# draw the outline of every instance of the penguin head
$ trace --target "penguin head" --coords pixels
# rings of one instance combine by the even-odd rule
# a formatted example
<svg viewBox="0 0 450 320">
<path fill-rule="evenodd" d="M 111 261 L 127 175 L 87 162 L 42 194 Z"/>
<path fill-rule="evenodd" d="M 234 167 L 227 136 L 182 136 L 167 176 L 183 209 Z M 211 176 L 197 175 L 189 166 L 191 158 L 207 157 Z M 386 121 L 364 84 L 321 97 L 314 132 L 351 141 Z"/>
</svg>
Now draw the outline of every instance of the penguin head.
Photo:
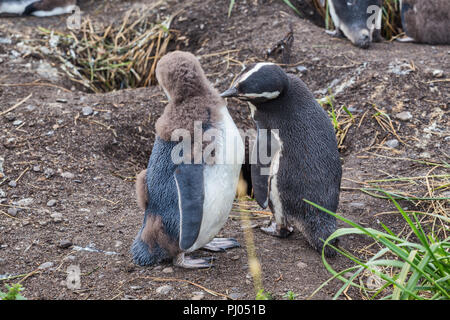
<svg viewBox="0 0 450 320">
<path fill-rule="evenodd" d="M 210 89 L 209 83 L 197 58 L 192 53 L 181 51 L 174 51 L 167 54 L 160 59 L 156 68 L 156 77 L 160 85 L 163 89 L 168 99 L 176 102 L 180 102 L 190 97 L 205 95 Z"/>
<path fill-rule="evenodd" d="M 287 87 L 289 82 L 287 75 L 279 66 L 273 63 L 257 63 L 249 66 L 244 69 L 232 84 L 231 88 L 222 93 L 220 97 L 236 97 L 241 100 L 247 101 L 255 105 L 257 105 L 277 98 L 281 95 Z"/>
</svg>

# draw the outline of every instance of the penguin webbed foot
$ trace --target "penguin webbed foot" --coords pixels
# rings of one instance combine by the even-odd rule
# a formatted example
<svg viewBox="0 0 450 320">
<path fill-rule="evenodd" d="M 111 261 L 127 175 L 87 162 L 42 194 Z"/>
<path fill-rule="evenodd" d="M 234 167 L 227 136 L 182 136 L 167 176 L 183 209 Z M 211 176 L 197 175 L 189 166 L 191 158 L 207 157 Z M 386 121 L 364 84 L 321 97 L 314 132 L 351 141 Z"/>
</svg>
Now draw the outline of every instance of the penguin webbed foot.
<svg viewBox="0 0 450 320">
<path fill-rule="evenodd" d="M 215 259 L 212 257 L 196 258 L 187 256 L 186 257 L 184 253 L 181 253 L 174 258 L 173 263 L 175 266 L 183 268 L 192 269 L 208 268 L 213 267 L 212 261 Z"/>
<path fill-rule="evenodd" d="M 240 246 L 239 242 L 235 239 L 231 238 L 214 238 L 213 240 L 201 248 L 209 251 L 218 252 L 223 252 L 229 249 L 233 248 L 240 247 Z"/>
<path fill-rule="evenodd" d="M 293 227 L 288 225 L 278 225 L 275 221 L 271 221 L 270 225 L 266 227 L 262 227 L 260 228 L 264 233 L 281 238 L 287 238 L 293 231 Z"/>
</svg>

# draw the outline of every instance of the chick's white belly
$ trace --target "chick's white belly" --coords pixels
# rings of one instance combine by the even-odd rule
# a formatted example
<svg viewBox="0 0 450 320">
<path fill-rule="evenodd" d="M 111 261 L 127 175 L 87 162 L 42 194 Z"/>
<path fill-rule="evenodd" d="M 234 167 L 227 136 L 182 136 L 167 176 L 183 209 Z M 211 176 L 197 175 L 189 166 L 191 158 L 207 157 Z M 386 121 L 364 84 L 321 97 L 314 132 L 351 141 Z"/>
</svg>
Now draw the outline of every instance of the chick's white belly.
<svg viewBox="0 0 450 320">
<path fill-rule="evenodd" d="M 242 140 L 238 130 L 225 107 L 222 110 L 223 122 L 218 124 L 221 134 L 216 140 L 217 146 L 215 153 L 216 163 L 211 165 L 206 165 L 203 172 L 204 176 L 204 193 L 203 216 L 197 240 L 188 251 L 192 251 L 202 247 L 211 241 L 221 229 L 225 223 L 231 210 L 236 191 L 240 171 L 244 158 L 245 152 Z"/>
</svg>

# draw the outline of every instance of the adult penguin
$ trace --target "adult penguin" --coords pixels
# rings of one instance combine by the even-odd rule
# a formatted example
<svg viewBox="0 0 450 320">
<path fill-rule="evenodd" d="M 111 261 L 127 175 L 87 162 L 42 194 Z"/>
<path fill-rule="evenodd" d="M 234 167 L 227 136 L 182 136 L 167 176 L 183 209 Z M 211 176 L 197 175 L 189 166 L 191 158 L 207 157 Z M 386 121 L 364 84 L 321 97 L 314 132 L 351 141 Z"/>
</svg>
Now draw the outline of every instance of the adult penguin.
<svg viewBox="0 0 450 320">
<path fill-rule="evenodd" d="M 263 208 L 269 206 L 274 215 L 275 221 L 263 231 L 276 236 L 285 237 L 292 233 L 292 224 L 303 233 L 312 247 L 319 251 L 323 249 L 323 243 L 336 229 L 336 218 L 302 201 L 306 199 L 336 213 L 338 204 L 342 171 L 334 129 L 326 112 L 317 102 L 305 84 L 296 76 L 287 74 L 278 66 L 272 63 L 258 63 L 249 66 L 237 77 L 230 89 L 222 93 L 221 97 L 235 97 L 248 102 L 252 115 L 257 127 L 257 140 L 253 151 L 251 172 L 255 198 Z M 328 256 L 334 255 L 334 250 L 327 247 L 324 252 Z M 269 153 L 266 160 L 266 148 Z"/>
<path fill-rule="evenodd" d="M 202 248 L 219 251 L 240 245 L 234 239 L 214 238 L 226 222 L 233 203 L 244 153 L 244 148 L 242 139 L 236 126 L 229 114 L 225 102 L 211 85 L 207 79 L 198 60 L 189 52 L 175 51 L 164 56 L 158 63 L 156 70 L 156 78 L 170 101 L 156 124 L 156 138 L 147 169 L 138 175 L 136 185 L 138 204 L 145 212 L 143 225 L 132 246 L 133 260 L 140 265 L 151 265 L 172 258 L 175 265 L 187 268 L 202 268 L 211 266 L 210 259 L 188 257 L 184 254 Z"/>
</svg>

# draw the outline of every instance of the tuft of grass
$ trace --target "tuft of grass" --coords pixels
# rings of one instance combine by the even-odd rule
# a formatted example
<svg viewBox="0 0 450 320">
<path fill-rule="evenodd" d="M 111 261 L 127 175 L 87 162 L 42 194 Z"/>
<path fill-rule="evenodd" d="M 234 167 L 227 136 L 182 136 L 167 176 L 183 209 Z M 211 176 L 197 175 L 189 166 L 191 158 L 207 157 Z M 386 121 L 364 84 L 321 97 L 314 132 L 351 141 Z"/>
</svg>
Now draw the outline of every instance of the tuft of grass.
<svg viewBox="0 0 450 320">
<path fill-rule="evenodd" d="M 7 292 L 4 292 L 0 291 L 0 300 L 26 300 L 26 298 L 19 293 L 25 289 L 19 284 L 15 284 L 11 286 L 5 284 L 5 286 L 7 290 Z"/>
<path fill-rule="evenodd" d="M 256 300 L 273 300 L 273 297 L 271 293 L 269 292 L 264 292 L 263 288 L 262 290 L 261 288 L 256 294 Z"/>
<path fill-rule="evenodd" d="M 297 294 L 296 294 L 290 290 L 284 295 L 284 299 L 285 298 L 288 300 L 295 300 L 297 296 Z"/>
<path fill-rule="evenodd" d="M 353 266 L 337 272 L 326 260 L 323 249 L 322 254 L 322 260 L 326 268 L 333 276 L 313 292 L 312 296 L 334 279 L 338 279 L 344 283 L 332 298 L 337 299 L 350 287 L 358 288 L 364 295 L 368 299 L 413 300 L 435 300 L 450 299 L 450 237 L 445 235 L 441 238 L 418 219 L 419 212 L 406 212 L 390 194 L 382 189 L 377 189 L 378 192 L 383 193 L 395 206 L 398 212 L 402 216 L 410 230 L 407 236 L 394 233 L 389 227 L 381 223 L 384 232 L 361 226 L 316 204 L 304 199 L 304 201 L 326 213 L 331 215 L 351 226 L 350 228 L 341 228 L 334 232 L 324 243 L 324 248 L 328 245 L 353 262 Z M 330 241 L 338 237 L 353 235 L 364 235 L 375 241 L 381 248 L 366 262 L 347 251 L 330 245 Z M 450 220 L 448 216 L 436 214 L 436 218 L 446 224 L 447 231 Z M 365 270 L 370 275 L 366 282 L 362 280 Z"/>
<path fill-rule="evenodd" d="M 156 83 L 155 72 L 157 62 L 167 52 L 169 44 L 177 39 L 177 32 L 169 28 L 176 13 L 163 19 L 159 17 L 157 8 L 166 1 L 157 1 L 150 6 L 142 7 L 135 6 L 124 14 L 122 20 L 107 26 L 97 25 L 91 21 L 89 17 L 84 18 L 78 31 L 74 31 L 67 34 L 55 32 L 44 28 L 38 28 L 44 36 L 46 50 L 49 55 L 57 59 L 61 64 L 61 68 L 69 77 L 73 81 L 80 84 L 96 93 L 113 91 L 117 89 L 143 87 Z"/>
</svg>

